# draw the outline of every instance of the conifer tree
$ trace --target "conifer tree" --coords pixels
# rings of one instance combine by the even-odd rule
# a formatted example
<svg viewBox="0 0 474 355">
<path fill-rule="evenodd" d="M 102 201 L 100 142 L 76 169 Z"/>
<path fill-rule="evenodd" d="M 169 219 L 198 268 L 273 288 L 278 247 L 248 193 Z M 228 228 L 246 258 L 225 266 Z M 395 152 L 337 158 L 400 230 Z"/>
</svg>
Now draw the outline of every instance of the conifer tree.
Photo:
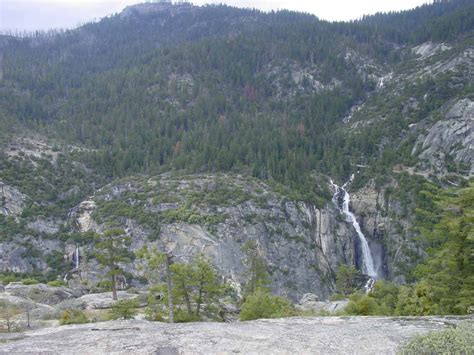
<svg viewBox="0 0 474 355">
<path fill-rule="evenodd" d="M 110 277 L 113 300 L 117 300 L 117 276 L 123 275 L 123 267 L 119 264 L 130 263 L 130 256 L 129 247 L 131 242 L 131 238 L 125 234 L 125 231 L 121 229 L 111 229 L 100 235 L 97 235 L 95 245 L 96 251 L 95 256 L 99 263 L 101 265 L 107 269 L 107 276 Z"/>
</svg>

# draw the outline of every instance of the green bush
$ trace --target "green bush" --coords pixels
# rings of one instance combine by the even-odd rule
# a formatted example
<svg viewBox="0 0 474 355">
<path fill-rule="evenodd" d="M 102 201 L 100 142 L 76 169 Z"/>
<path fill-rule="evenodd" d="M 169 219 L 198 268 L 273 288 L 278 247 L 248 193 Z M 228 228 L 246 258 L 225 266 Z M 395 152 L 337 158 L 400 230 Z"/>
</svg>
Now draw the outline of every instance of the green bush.
<svg viewBox="0 0 474 355">
<path fill-rule="evenodd" d="M 110 280 L 104 280 L 99 282 L 98 282 L 96 286 L 99 291 L 102 292 L 108 292 L 112 290 L 112 284 Z"/>
<path fill-rule="evenodd" d="M 354 293 L 354 294 L 350 296 L 350 301 L 346 307 L 345 310 L 346 313 L 352 315 L 360 315 L 364 316 L 371 315 L 379 315 L 377 302 L 374 298 L 367 294 L 358 293 Z"/>
<path fill-rule="evenodd" d="M 249 295 L 242 306 L 240 317 L 241 320 L 250 320 L 264 318 L 274 318 L 295 316 L 297 313 L 294 307 L 287 299 L 272 295 L 266 291 L 258 288 L 253 294 Z"/>
<path fill-rule="evenodd" d="M 0 277 L 0 281 L 5 285 L 7 285 L 12 282 L 14 282 L 16 281 L 16 277 L 12 275 L 6 275 L 2 277 Z"/>
<path fill-rule="evenodd" d="M 400 287 L 391 282 L 380 280 L 375 283 L 373 290 L 368 295 L 360 291 L 354 293 L 349 297 L 350 301 L 344 311 L 346 314 L 355 315 L 400 315 L 397 311 L 397 302 L 399 302 Z"/>
<path fill-rule="evenodd" d="M 66 286 L 66 285 L 63 281 L 59 280 L 53 280 L 55 281 L 50 281 L 47 283 L 49 286 L 56 287 Z"/>
<path fill-rule="evenodd" d="M 472 336 L 474 327 L 472 322 L 466 322 L 457 327 L 435 332 L 431 332 L 425 335 L 420 335 L 415 337 L 399 351 L 399 354 L 470 354 L 474 353 L 474 337 Z"/>
<path fill-rule="evenodd" d="M 21 281 L 23 285 L 29 285 L 38 284 L 39 282 L 38 280 L 31 278 L 24 278 L 26 279 L 22 279 Z"/>
<path fill-rule="evenodd" d="M 137 299 L 127 299 L 125 300 L 121 300 L 115 303 L 110 309 L 109 314 L 110 319 L 132 319 L 137 313 L 136 309 L 139 305 Z"/>
<path fill-rule="evenodd" d="M 336 284 L 337 292 L 344 295 L 348 295 L 352 293 L 356 290 L 357 280 L 360 275 L 359 271 L 353 266 L 350 266 L 345 264 L 341 264 L 337 272 L 336 279 Z"/>
<path fill-rule="evenodd" d="M 79 310 L 67 310 L 63 312 L 61 317 L 59 321 L 60 325 L 77 324 L 81 324 L 88 323 L 89 321 L 86 315 L 83 311 Z"/>
<path fill-rule="evenodd" d="M 330 301 L 337 301 L 346 299 L 347 297 L 346 295 L 339 293 L 335 293 L 330 296 Z"/>
<path fill-rule="evenodd" d="M 144 311 L 146 319 L 150 321 L 165 321 L 166 310 L 162 300 L 162 296 L 165 291 L 162 287 L 158 285 L 153 285 L 155 286 L 150 287 L 149 292 L 147 296 L 147 306 Z"/>
<path fill-rule="evenodd" d="M 175 309 L 174 314 L 174 321 L 177 323 L 196 322 L 202 321 L 201 320 L 201 318 L 193 313 L 191 314 L 190 315 L 187 311 L 177 308 L 179 309 Z"/>
</svg>

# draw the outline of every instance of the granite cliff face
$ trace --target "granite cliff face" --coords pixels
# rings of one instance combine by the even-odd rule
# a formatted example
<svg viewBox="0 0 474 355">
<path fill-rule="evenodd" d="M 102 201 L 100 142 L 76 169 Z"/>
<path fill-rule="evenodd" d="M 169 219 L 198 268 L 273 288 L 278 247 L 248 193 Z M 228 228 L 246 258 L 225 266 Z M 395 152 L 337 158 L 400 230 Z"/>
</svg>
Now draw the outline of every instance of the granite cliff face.
<svg viewBox="0 0 474 355">
<path fill-rule="evenodd" d="M 20 192 L 17 188 L 7 185 L 0 181 L 0 214 L 7 216 L 18 216 L 23 210 L 26 198 L 26 196 Z"/>
<path fill-rule="evenodd" d="M 155 244 L 187 258 L 200 252 L 210 259 L 224 277 L 239 290 L 246 270 L 242 248 L 247 241 L 252 240 L 257 243 L 259 253 L 268 265 L 274 291 L 297 301 L 305 293 L 311 292 L 326 299 L 334 289 L 335 275 L 340 264 L 355 264 L 354 233 L 330 202 L 321 207 L 288 198 L 279 186 L 272 187 L 258 180 L 242 175 L 225 174 L 181 175 L 166 174 L 153 177 L 138 176 L 105 186 L 71 210 L 67 220 L 63 221 L 65 227 L 80 233 L 91 231 L 102 233 L 113 223 L 124 229 L 132 238 L 131 252 Z M 29 223 L 29 229 L 38 232 L 30 236 L 19 236 L 1 244 L 2 252 L 2 269 L 20 272 L 30 272 L 36 269 L 48 270 L 44 256 L 61 255 L 70 260 L 76 243 L 80 246 L 82 278 L 91 288 L 104 277 L 94 258 L 88 258 L 94 250 L 89 240 L 59 240 L 54 237 L 62 223 L 42 219 Z M 124 266 L 130 275 L 139 276 L 139 261 L 135 260 L 132 264 Z M 60 272 L 58 277 L 62 278 L 70 265 L 66 262 Z M 159 227 L 151 226 L 157 220 Z M 137 281 L 129 280 L 132 284 L 137 285 Z M 32 253 L 27 250 L 41 251 Z"/>
<path fill-rule="evenodd" d="M 406 270 L 406 266 L 413 262 L 410 257 L 422 258 L 425 255 L 423 250 L 419 247 L 413 237 L 413 219 L 406 217 L 401 217 L 402 207 L 399 201 L 392 196 L 388 196 L 387 189 L 396 188 L 397 184 L 394 180 L 381 188 L 375 186 L 375 182 L 371 180 L 363 187 L 354 192 L 351 196 L 352 200 L 351 206 L 358 218 L 362 228 L 365 234 L 368 238 L 372 253 L 375 256 L 376 268 L 381 271 L 381 275 L 385 278 L 399 282 L 405 282 L 404 273 Z"/>
<path fill-rule="evenodd" d="M 82 204 L 70 214 L 71 221 L 82 233 L 91 230 L 99 233 L 104 231 L 108 222 L 115 219 L 133 239 L 131 250 L 137 250 L 146 245 L 156 244 L 165 249 L 173 251 L 175 255 L 184 255 L 188 257 L 194 254 L 201 253 L 208 257 L 226 279 L 238 288 L 244 279 L 245 268 L 242 247 L 248 240 L 256 241 L 259 253 L 268 265 L 274 290 L 278 293 L 296 300 L 309 291 L 326 298 L 333 289 L 335 274 L 340 263 L 354 263 L 354 239 L 349 226 L 338 218 L 336 210 L 329 204 L 323 208 L 317 208 L 313 205 L 291 200 L 260 181 L 240 175 L 216 174 L 179 176 L 165 175 L 149 178 L 136 178 L 102 188 L 92 200 Z M 132 208 L 143 215 L 132 218 L 117 216 L 116 206 Z M 83 265 L 83 278 L 98 279 L 97 268 Z M 161 221 L 159 234 L 143 221 L 143 216 Z M 137 261 L 126 269 L 132 274 L 139 274 Z M 88 247 L 83 247 L 84 252 L 88 253 Z"/>
<path fill-rule="evenodd" d="M 421 166 L 439 173 L 446 173 L 447 170 L 461 174 L 468 175 L 474 174 L 474 101 L 468 98 L 445 104 L 445 108 L 441 114 L 445 118 L 426 126 L 426 134 L 420 134 L 413 150 L 413 154 L 418 154 Z"/>
</svg>

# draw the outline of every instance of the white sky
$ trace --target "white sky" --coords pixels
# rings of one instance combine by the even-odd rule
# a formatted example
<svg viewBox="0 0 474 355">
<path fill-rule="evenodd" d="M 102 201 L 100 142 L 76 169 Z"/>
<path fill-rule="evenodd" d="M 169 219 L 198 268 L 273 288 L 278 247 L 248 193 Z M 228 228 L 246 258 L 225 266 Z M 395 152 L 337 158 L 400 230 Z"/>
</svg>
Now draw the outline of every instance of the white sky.
<svg viewBox="0 0 474 355">
<path fill-rule="evenodd" d="M 79 24 L 103 17 L 109 14 L 120 12 L 125 6 L 146 1 L 134 0 L 0 0 L 0 31 L 13 30 L 25 30 L 29 31 L 41 29 L 45 30 L 53 28 L 70 28 L 75 27 Z M 347 20 L 360 18 L 362 15 L 397 10 L 409 9 L 432 1 L 430 0 L 190 0 L 196 5 L 201 5 L 207 3 L 224 3 L 235 6 L 242 7 L 258 8 L 262 10 L 270 10 L 287 9 L 312 13 L 320 18 L 328 20 Z"/>
</svg>

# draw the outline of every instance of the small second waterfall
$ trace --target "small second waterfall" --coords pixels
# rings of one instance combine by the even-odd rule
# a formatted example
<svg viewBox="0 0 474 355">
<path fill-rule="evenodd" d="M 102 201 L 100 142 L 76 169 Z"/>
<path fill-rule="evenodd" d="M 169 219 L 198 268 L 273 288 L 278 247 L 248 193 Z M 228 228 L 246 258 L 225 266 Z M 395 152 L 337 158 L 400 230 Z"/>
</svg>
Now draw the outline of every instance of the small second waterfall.
<svg viewBox="0 0 474 355">
<path fill-rule="evenodd" d="M 73 256 L 75 256 L 74 265 L 75 269 L 79 269 L 79 247 L 80 246 L 76 245 L 75 255 Z"/>
<path fill-rule="evenodd" d="M 364 270 L 365 272 L 370 278 L 366 286 L 366 289 L 372 285 L 374 280 L 378 278 L 378 274 L 375 268 L 374 262 L 368 242 L 366 238 L 361 229 L 360 225 L 357 220 L 354 214 L 350 210 L 350 196 L 345 187 L 347 186 L 347 182 L 341 187 L 333 183 L 331 179 L 331 183 L 336 191 L 333 197 L 333 201 L 340 210 L 346 217 L 346 220 L 351 223 L 356 231 L 358 237 L 361 245 Z M 343 194 L 343 199 L 342 208 L 340 207 L 338 201 L 339 194 Z M 349 182 L 353 180 L 351 179 Z"/>
</svg>

